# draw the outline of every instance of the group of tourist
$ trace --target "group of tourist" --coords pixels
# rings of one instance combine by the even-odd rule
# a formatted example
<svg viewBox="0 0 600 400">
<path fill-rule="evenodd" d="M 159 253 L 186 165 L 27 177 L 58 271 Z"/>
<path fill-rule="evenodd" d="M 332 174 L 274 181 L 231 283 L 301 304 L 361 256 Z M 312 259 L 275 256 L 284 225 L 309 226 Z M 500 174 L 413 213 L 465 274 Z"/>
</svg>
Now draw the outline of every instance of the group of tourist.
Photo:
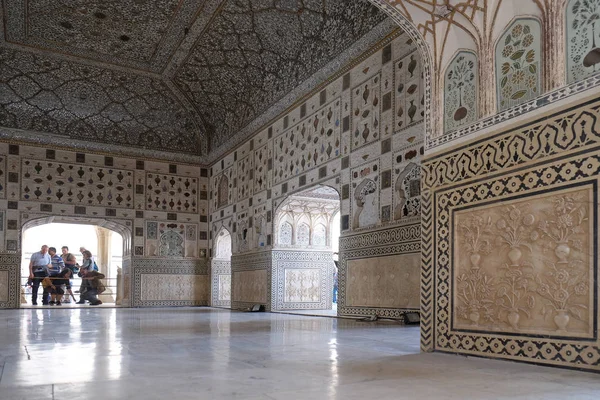
<svg viewBox="0 0 600 400">
<path fill-rule="evenodd" d="M 97 296 L 105 291 L 105 287 L 101 280 L 106 277 L 99 272 L 91 252 L 82 247 L 80 249 L 83 259 L 82 265 L 78 264 L 75 256 L 70 252 L 67 246 L 61 247 L 62 255 L 57 254 L 56 248 L 43 245 L 40 251 L 32 254 L 29 266 L 29 279 L 28 283 L 32 288 L 32 304 L 37 305 L 38 292 L 40 284 L 43 286 L 42 305 L 60 305 L 71 302 L 69 295 L 76 301 L 75 296 L 72 291 L 72 279 L 76 273 L 83 280 L 79 289 L 80 299 L 76 304 L 83 304 L 87 301 L 93 306 L 103 304 Z M 65 297 L 65 289 L 68 293 Z"/>
</svg>

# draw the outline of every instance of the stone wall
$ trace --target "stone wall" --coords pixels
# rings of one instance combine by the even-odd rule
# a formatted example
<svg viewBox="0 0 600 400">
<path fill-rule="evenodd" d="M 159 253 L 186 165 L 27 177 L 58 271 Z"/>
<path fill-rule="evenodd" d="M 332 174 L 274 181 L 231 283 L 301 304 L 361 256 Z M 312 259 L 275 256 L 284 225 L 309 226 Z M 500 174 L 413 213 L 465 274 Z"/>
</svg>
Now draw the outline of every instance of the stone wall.
<svg viewBox="0 0 600 400">
<path fill-rule="evenodd" d="M 424 292 L 427 303 L 434 304 L 433 326 L 426 324 L 424 328 L 431 331 L 436 350 L 599 370 L 600 349 L 597 331 L 599 313 L 598 296 L 598 174 L 600 166 L 600 103 L 592 92 L 587 100 L 581 99 L 568 105 L 559 104 L 504 129 L 427 157 L 424 164 L 424 221 L 434 222 L 424 225 L 424 240 L 433 239 L 432 262 L 424 265 L 423 275 L 432 278 L 433 293 Z"/>
<path fill-rule="evenodd" d="M 212 240 L 223 227 L 231 232 L 233 245 L 233 304 L 246 303 L 241 298 L 236 302 L 236 261 L 241 268 L 244 258 L 255 259 L 255 252 L 261 255 L 274 245 L 274 217 L 279 207 L 290 195 L 320 184 L 335 188 L 341 196 L 341 218 L 342 238 L 362 231 L 395 232 L 396 227 L 409 225 L 418 230 L 420 210 L 420 162 L 423 152 L 424 87 L 422 70 L 416 46 L 408 36 L 397 31 L 333 76 L 306 98 L 298 99 L 296 105 L 278 117 L 231 153 L 216 162 L 210 169 L 210 236 Z M 288 302 L 275 298 L 286 294 L 274 291 L 286 278 L 275 278 L 276 264 L 271 265 L 272 257 L 265 256 L 265 263 L 270 265 L 267 286 L 273 294 L 268 301 L 270 306 L 281 308 Z M 376 308 L 391 310 L 383 303 L 365 307 L 341 308 L 340 314 L 371 315 Z M 255 275 L 237 273 L 237 278 L 256 279 Z M 412 247 L 412 253 L 418 253 L 420 243 L 417 239 Z M 342 263 L 339 277 L 344 280 L 346 265 Z M 416 298 L 406 304 L 415 305 Z M 399 317 L 399 313 L 384 312 Z M 410 296 L 416 296 L 413 289 Z"/>
<path fill-rule="evenodd" d="M 60 148 L 0 143 L 0 249 L 2 269 L 8 274 L 8 283 L 0 286 L 1 307 L 19 307 L 12 291 L 19 290 L 21 239 L 23 228 L 49 222 L 65 222 L 95 224 L 115 230 L 124 237 L 124 257 L 131 261 L 130 265 L 123 264 L 124 279 L 133 284 L 131 293 L 146 293 L 143 284 L 150 281 L 132 279 L 136 268 L 168 261 L 170 267 L 187 268 L 189 275 L 182 275 L 181 280 L 188 281 L 190 285 L 205 284 L 208 293 L 209 283 L 196 279 L 195 274 L 207 274 L 206 268 L 190 271 L 191 265 L 202 263 L 208 251 L 208 195 L 208 171 L 198 166 L 113 156 L 106 154 L 76 152 Z M 185 289 L 179 297 L 168 294 L 166 299 L 181 302 L 190 301 L 196 304 L 207 304 L 208 297 Z M 137 296 L 132 304 L 126 290 L 123 305 L 149 305 Z M 148 302 L 164 295 L 147 293 Z M 49 238 L 47 244 L 59 248 L 61 244 Z"/>
</svg>

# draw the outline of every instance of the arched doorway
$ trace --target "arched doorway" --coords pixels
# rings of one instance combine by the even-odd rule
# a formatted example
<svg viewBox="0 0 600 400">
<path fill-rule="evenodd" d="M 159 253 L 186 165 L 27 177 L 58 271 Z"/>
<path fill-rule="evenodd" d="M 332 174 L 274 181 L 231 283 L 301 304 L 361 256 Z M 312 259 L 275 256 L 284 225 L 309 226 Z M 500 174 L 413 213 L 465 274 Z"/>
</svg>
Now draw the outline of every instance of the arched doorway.
<svg viewBox="0 0 600 400">
<path fill-rule="evenodd" d="M 126 292 L 127 281 L 126 276 L 123 272 L 123 263 L 130 259 L 131 253 L 131 230 L 127 225 L 128 221 L 113 221 L 100 218 L 86 218 L 63 216 L 44 216 L 28 215 L 28 219 L 22 225 L 20 240 L 22 250 L 21 267 L 21 290 L 20 307 L 30 306 L 32 301 L 30 289 L 28 283 L 28 271 L 29 261 L 32 253 L 38 251 L 43 244 L 54 248 L 60 256 L 62 246 L 67 246 L 69 252 L 75 256 L 79 264 L 83 263 L 79 247 L 84 247 L 92 253 L 100 273 L 105 275 L 103 282 L 106 287 L 106 291 L 98 297 L 106 304 L 112 306 L 121 305 Z M 78 277 L 74 277 L 72 291 L 77 292 L 81 281 Z M 38 291 L 38 304 L 42 304 L 41 300 L 42 290 Z M 68 305 L 75 306 L 73 301 Z M 79 294 L 74 294 L 77 299 Z"/>
<path fill-rule="evenodd" d="M 211 305 L 214 307 L 224 307 L 229 308 L 231 305 L 231 267 L 232 245 L 232 238 L 228 229 L 222 227 L 217 234 L 214 247 L 214 256 L 211 262 Z"/>
<path fill-rule="evenodd" d="M 278 290 L 277 299 L 272 300 L 272 311 L 291 311 L 303 313 L 337 316 L 337 258 L 340 230 L 340 197 L 336 189 L 323 185 L 317 185 L 288 196 L 278 207 L 274 219 L 274 237 L 272 279 L 272 285 L 283 290 Z"/>
</svg>

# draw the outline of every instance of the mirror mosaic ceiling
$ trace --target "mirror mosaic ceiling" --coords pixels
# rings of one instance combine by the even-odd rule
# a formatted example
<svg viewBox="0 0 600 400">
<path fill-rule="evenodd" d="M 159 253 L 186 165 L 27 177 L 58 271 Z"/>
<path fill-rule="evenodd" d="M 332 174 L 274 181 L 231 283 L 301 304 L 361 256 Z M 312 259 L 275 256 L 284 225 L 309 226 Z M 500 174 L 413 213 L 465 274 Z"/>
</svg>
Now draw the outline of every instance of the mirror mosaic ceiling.
<svg viewBox="0 0 600 400">
<path fill-rule="evenodd" d="M 383 22 L 386 16 L 365 0 L 121 0 L 117 1 L 49 0 L 3 0 L 2 5 L 3 27 L 0 45 L 0 126 L 53 134 L 68 138 L 162 151 L 201 155 L 223 146 L 246 126 Z"/>
</svg>

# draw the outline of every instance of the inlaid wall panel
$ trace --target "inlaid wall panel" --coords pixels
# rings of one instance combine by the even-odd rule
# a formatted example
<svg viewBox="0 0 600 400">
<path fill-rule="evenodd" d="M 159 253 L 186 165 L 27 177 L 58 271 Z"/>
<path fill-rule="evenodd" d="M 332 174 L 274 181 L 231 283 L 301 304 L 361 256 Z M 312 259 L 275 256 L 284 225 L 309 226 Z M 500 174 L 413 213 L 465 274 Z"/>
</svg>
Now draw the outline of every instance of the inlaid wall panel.
<svg viewBox="0 0 600 400">
<path fill-rule="evenodd" d="M 332 283 L 334 268 L 332 253 L 327 251 L 276 250 L 272 252 L 273 257 L 272 294 L 272 310 L 309 309 L 331 309 L 332 303 Z"/>
<path fill-rule="evenodd" d="M 424 145 L 424 130 L 425 100 L 424 69 L 415 42 L 406 35 L 396 32 L 334 75 L 310 95 L 295 100 L 296 106 L 273 118 L 270 122 L 211 165 L 211 230 L 213 245 L 222 226 L 231 232 L 233 253 L 232 262 L 232 308 L 246 308 L 258 303 L 240 300 L 236 291 L 244 290 L 238 278 L 251 276 L 236 273 L 247 266 L 252 270 L 263 269 L 275 274 L 277 267 L 271 264 L 278 249 L 297 250 L 303 246 L 319 252 L 328 247 L 328 228 L 322 229 L 317 222 L 293 221 L 288 225 L 278 217 L 280 208 L 289 197 L 325 184 L 338 192 L 342 238 L 361 232 L 379 231 L 394 234 L 397 226 L 418 224 L 421 207 L 419 177 Z M 291 265 L 277 277 L 268 278 L 269 297 L 266 307 L 291 308 L 326 308 L 330 290 L 322 290 L 322 285 L 329 277 L 321 267 L 311 267 L 313 271 L 301 271 L 304 267 Z M 418 244 L 406 242 L 404 236 L 399 238 L 402 249 L 395 247 L 389 255 L 419 252 Z M 338 307 L 342 315 L 373 315 L 372 307 Z M 401 319 L 407 311 L 386 306 L 375 313 Z M 250 158 L 252 162 L 253 187 L 250 194 L 242 178 L 247 175 Z M 213 287 L 218 289 L 218 280 L 213 277 Z M 341 253 L 355 250 L 347 247 Z M 366 260 L 375 255 L 362 255 Z"/>
<path fill-rule="evenodd" d="M 131 305 L 135 307 L 154 306 L 176 306 L 209 305 L 210 291 L 210 278 L 205 260 L 179 260 L 175 263 L 171 260 L 133 258 L 131 266 L 132 284 L 132 296 Z"/>
<path fill-rule="evenodd" d="M 425 237 L 432 236 L 432 259 L 424 248 L 422 282 L 433 282 L 424 288 L 422 304 L 432 305 L 432 317 L 422 321 L 422 340 L 431 340 L 436 350 L 595 370 L 600 366 L 600 343 L 597 333 L 599 312 L 598 277 L 597 189 L 600 164 L 600 103 L 593 99 L 526 122 L 519 127 L 458 146 L 445 153 L 425 159 L 423 201 L 424 206 L 423 228 Z"/>
</svg>

